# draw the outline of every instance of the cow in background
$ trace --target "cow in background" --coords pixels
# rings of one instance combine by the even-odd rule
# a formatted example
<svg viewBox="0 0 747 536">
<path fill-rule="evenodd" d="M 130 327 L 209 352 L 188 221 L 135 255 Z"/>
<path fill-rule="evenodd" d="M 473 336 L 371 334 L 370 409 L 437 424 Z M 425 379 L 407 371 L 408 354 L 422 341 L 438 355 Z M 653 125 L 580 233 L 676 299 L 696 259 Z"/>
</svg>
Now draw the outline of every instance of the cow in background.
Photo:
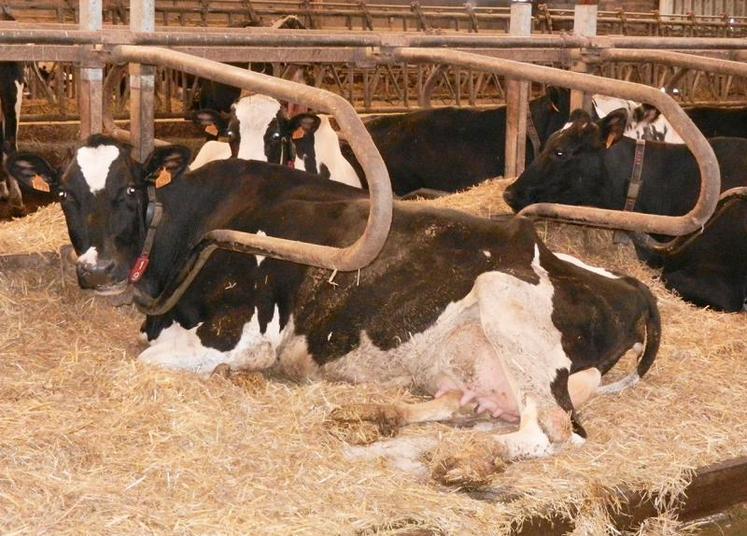
<svg viewBox="0 0 747 536">
<path fill-rule="evenodd" d="M 620 109 L 595 122 L 585 111 L 574 111 L 572 125 L 552 137 L 539 157 L 527 167 L 523 174 L 504 191 L 504 199 L 513 210 L 518 211 L 533 203 L 559 203 L 622 210 L 625 204 L 637 143 L 624 135 L 628 122 L 626 109 Z M 730 312 L 741 311 L 746 297 L 747 277 L 747 231 L 745 227 L 744 210 L 737 206 L 724 213 L 717 225 L 710 225 L 686 250 L 668 258 L 651 252 L 637 244 L 639 255 L 653 266 L 663 266 L 662 279 L 667 287 L 694 304 Z M 646 142 L 641 185 L 634 210 L 638 212 L 671 216 L 683 215 L 695 205 L 699 194 L 700 172 L 696 162 L 686 145 Z M 722 191 L 747 185 L 747 138 L 715 138 L 709 140 L 719 162 Z"/>
<path fill-rule="evenodd" d="M 0 130 L 0 147 L 2 147 L 2 154 L 3 162 L 17 151 L 17 134 L 20 117 L 23 93 L 25 83 L 22 62 L 0 62 L 0 109 L 2 113 L 2 124 Z M 7 199 L 12 207 L 14 212 L 20 214 L 24 214 L 24 208 L 22 196 L 18 183 L 12 176 L 8 175 L 0 181 L 0 199 Z M 11 21 L 16 20 L 5 5 L 0 11 L 0 20 Z"/>
<path fill-rule="evenodd" d="M 294 167 L 325 178 L 360 188 L 362 184 L 352 166 L 342 155 L 339 138 L 329 122 L 329 118 L 311 113 L 297 114 L 290 117 L 279 101 L 269 96 L 256 94 L 243 97 L 231 106 L 231 114 L 222 114 L 214 110 L 202 110 L 194 114 L 193 119 L 201 128 L 218 136 L 225 137 L 227 141 L 208 140 L 190 165 L 190 169 L 194 170 L 211 161 L 233 157 L 263 161 Z"/>
</svg>

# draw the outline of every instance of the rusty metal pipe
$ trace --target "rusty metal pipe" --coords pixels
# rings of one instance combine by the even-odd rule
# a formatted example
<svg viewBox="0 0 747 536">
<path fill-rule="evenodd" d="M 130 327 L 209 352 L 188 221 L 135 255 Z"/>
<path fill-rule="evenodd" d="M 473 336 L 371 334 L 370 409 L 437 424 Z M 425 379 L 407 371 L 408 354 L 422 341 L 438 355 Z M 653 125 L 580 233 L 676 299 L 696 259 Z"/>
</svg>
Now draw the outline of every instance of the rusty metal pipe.
<svg viewBox="0 0 747 536">
<path fill-rule="evenodd" d="M 736 76 L 747 77 L 747 63 L 707 57 L 679 52 L 659 50 L 605 49 L 599 51 L 599 60 L 604 62 L 611 61 L 651 62 L 668 65 L 700 70 L 712 73 L 727 74 Z M 593 56 L 586 60 L 591 62 L 598 61 Z"/>
<path fill-rule="evenodd" d="M 701 187 L 698 201 L 690 212 L 678 217 L 654 215 L 595 208 L 543 203 L 531 205 L 519 212 L 524 215 L 540 216 L 574 223 L 641 232 L 678 236 L 692 232 L 704 225 L 715 209 L 720 192 L 720 170 L 713 150 L 701 133 L 673 99 L 659 90 L 638 84 L 604 78 L 582 73 L 569 72 L 547 67 L 501 59 L 489 58 L 470 53 L 450 50 L 402 48 L 391 50 L 390 60 L 417 63 L 447 63 L 498 74 L 515 79 L 530 80 L 581 90 L 590 93 L 611 94 L 654 105 L 667 116 L 675 129 L 679 132 L 698 162 L 701 178 Z"/>
<path fill-rule="evenodd" d="M 318 245 L 230 230 L 216 230 L 208 233 L 214 238 L 228 244 L 236 243 L 271 257 L 335 270 L 348 271 L 359 269 L 373 261 L 385 243 L 390 228 L 392 212 L 392 196 L 390 180 L 384 163 L 370 136 L 350 104 L 343 98 L 328 91 L 269 76 L 163 48 L 130 46 L 118 46 L 112 52 L 112 59 L 117 62 L 132 62 L 149 65 L 160 65 L 185 71 L 198 76 L 238 87 L 249 89 L 281 99 L 303 103 L 334 116 L 368 177 L 371 201 L 368 221 L 362 236 L 350 246 L 341 248 Z"/>
<path fill-rule="evenodd" d="M 686 235 L 680 236 L 666 244 L 661 244 L 654 240 L 648 234 L 641 234 L 633 233 L 632 238 L 633 242 L 640 247 L 649 251 L 663 256 L 670 257 L 678 254 L 685 248 L 691 244 L 722 216 L 726 209 L 736 202 L 747 200 L 747 187 L 737 187 L 724 191 L 720 196 L 716 208 L 712 216 L 705 225 L 694 232 Z"/>
</svg>

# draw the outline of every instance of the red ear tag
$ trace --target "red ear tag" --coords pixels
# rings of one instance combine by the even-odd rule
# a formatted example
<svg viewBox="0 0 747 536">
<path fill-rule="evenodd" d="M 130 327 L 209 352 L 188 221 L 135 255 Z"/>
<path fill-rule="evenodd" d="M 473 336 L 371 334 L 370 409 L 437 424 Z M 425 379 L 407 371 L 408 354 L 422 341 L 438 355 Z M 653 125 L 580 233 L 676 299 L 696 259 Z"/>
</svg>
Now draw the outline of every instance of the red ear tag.
<svg viewBox="0 0 747 536">
<path fill-rule="evenodd" d="M 129 283 L 137 283 L 141 279 L 145 272 L 148 266 L 149 262 L 149 257 L 146 255 L 140 255 L 137 259 L 134 265 L 131 270 L 129 277 Z"/>
</svg>

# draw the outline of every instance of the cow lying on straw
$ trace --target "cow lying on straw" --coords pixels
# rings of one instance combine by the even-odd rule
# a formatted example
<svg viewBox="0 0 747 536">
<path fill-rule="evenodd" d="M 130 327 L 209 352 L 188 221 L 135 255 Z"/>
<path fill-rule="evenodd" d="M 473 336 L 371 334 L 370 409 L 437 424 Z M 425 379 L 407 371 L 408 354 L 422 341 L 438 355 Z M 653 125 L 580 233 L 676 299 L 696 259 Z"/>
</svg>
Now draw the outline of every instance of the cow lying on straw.
<svg viewBox="0 0 747 536">
<path fill-rule="evenodd" d="M 138 359 L 169 368 L 208 373 L 223 363 L 235 369 L 275 370 L 293 378 L 314 378 L 406 385 L 433 395 L 433 401 L 388 407 L 350 406 L 337 410 L 333 418 L 386 419 L 392 426 L 449 419 L 465 407 L 520 424 L 517 431 L 492 437 L 507 459 L 547 455 L 562 445 L 586 436 L 574 410 L 595 392 L 619 390 L 636 382 L 650 368 L 659 347 L 660 321 L 654 296 L 637 280 L 586 265 L 572 257 L 554 254 L 539 240 L 529 220 L 514 216 L 498 222 L 444 209 L 396 203 L 390 236 L 377 259 L 358 273 L 338 273 L 331 284 L 329 271 L 261 256 L 220 251 L 212 255 L 175 306 L 159 316 L 147 316 L 142 328 L 150 344 Z M 214 162 L 188 173 L 189 150 L 176 146 L 157 148 L 143 166 L 129 158 L 130 148 L 104 136 L 91 136 L 65 171 L 54 170 L 38 156 L 20 153 L 7 162 L 8 173 L 30 186 L 58 193 L 77 258 L 79 286 L 111 295 L 133 284 L 136 302 L 143 304 L 175 283 L 194 246 L 209 229 L 225 228 L 333 246 L 348 245 L 362 233 L 368 214 L 368 200 L 362 191 L 268 163 L 233 159 Z M 639 355 L 636 372 L 621 381 L 600 388 L 600 378 L 632 347 Z M 153 220 L 155 200 L 162 204 L 162 217 Z"/>
</svg>

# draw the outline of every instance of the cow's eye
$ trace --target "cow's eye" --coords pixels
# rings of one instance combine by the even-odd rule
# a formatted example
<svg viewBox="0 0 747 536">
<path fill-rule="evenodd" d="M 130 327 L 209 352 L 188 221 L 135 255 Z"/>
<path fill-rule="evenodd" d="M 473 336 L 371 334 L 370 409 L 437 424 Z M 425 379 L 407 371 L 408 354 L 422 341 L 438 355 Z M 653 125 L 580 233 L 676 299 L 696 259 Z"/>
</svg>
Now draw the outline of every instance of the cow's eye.
<svg viewBox="0 0 747 536">
<path fill-rule="evenodd" d="M 63 190 L 61 190 L 57 192 L 57 196 L 60 201 L 63 201 L 67 199 L 67 192 Z"/>
<path fill-rule="evenodd" d="M 276 132 L 275 132 L 271 135 L 271 139 L 274 140 L 279 140 L 281 137 L 280 133 Z"/>
<path fill-rule="evenodd" d="M 128 186 L 126 190 L 126 194 L 129 196 L 134 196 L 136 191 L 135 187 L 131 186 Z"/>
<path fill-rule="evenodd" d="M 563 158 L 566 156 L 566 152 L 564 151 L 559 150 L 555 152 L 555 156 L 559 158 Z"/>
</svg>

